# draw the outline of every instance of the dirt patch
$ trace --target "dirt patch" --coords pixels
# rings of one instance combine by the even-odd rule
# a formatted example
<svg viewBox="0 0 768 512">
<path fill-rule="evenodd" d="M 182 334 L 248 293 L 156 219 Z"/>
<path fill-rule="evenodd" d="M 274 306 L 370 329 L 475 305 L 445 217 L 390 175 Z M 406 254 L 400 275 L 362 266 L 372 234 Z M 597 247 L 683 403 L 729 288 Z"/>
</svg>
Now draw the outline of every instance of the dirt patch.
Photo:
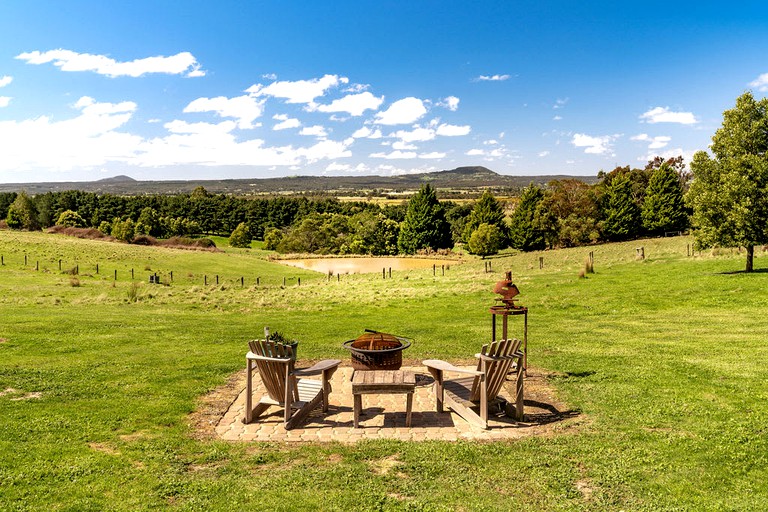
<svg viewBox="0 0 768 512">
<path fill-rule="evenodd" d="M 30 392 L 25 394 L 22 396 L 9 399 L 12 401 L 21 401 L 26 400 L 39 399 L 43 396 L 41 392 Z"/>
<path fill-rule="evenodd" d="M 378 475 L 387 475 L 392 470 L 401 464 L 399 460 L 397 454 L 380 459 L 374 460 L 369 462 L 369 466 L 372 472 Z"/>
<path fill-rule="evenodd" d="M 5 343 L 9 341 L 7 338 L 0 338 L 0 344 Z"/>
<path fill-rule="evenodd" d="M 189 420 L 194 432 L 193 437 L 201 440 L 217 438 L 215 428 L 240 392 L 244 389 L 246 382 L 246 370 L 244 369 L 230 376 L 225 384 L 216 388 L 201 398 L 196 411 L 190 415 Z"/>
<path fill-rule="evenodd" d="M 1 391 L 0 392 L 0 397 L 11 394 L 14 394 L 18 392 L 19 391 L 13 388 L 6 388 L 5 390 Z"/>
<path fill-rule="evenodd" d="M 103 443 L 92 442 L 87 445 L 95 451 L 103 453 L 114 456 L 119 456 L 120 452 L 113 447 L 107 444 Z"/>
</svg>

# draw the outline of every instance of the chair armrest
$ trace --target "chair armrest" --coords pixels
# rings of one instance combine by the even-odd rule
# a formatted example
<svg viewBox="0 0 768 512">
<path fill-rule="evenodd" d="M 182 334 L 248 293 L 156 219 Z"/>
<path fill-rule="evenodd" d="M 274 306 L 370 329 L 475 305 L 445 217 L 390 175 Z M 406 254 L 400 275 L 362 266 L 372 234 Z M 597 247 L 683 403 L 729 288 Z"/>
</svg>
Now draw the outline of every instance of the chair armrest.
<svg viewBox="0 0 768 512">
<path fill-rule="evenodd" d="M 461 368 L 455 366 L 451 364 L 444 361 L 438 360 L 425 360 L 421 363 L 427 367 L 442 371 L 447 371 L 472 375 L 479 376 L 483 375 L 483 373 L 479 371 Z"/>
<path fill-rule="evenodd" d="M 324 372 L 331 369 L 335 369 L 341 362 L 340 360 L 324 360 L 317 363 L 310 368 L 302 369 L 297 369 L 292 372 L 292 374 L 299 377 L 304 376 L 316 375 Z"/>
<path fill-rule="evenodd" d="M 518 359 L 523 356 L 523 352 L 514 352 L 508 355 L 502 356 L 490 356 L 483 354 L 475 354 L 476 358 L 486 361 L 495 361 L 514 360 Z"/>
</svg>

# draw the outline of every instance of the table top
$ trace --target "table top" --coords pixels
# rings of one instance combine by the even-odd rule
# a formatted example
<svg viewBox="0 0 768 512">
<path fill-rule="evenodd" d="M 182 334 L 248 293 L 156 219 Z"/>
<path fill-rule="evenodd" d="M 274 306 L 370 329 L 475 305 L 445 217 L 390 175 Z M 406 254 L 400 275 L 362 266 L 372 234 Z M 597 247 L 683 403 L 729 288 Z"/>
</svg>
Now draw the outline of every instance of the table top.
<svg viewBox="0 0 768 512">
<path fill-rule="evenodd" d="M 412 371 L 394 370 L 355 370 L 352 380 L 352 385 L 353 393 L 361 391 L 395 391 L 412 392 L 415 387 L 415 375 Z"/>
</svg>

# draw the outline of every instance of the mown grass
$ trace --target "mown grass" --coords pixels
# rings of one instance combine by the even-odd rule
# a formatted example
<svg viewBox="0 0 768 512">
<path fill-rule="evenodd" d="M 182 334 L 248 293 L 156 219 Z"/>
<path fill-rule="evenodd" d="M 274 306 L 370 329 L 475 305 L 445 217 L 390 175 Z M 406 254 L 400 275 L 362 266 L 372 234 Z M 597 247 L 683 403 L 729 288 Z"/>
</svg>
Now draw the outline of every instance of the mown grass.
<svg viewBox="0 0 768 512">
<path fill-rule="evenodd" d="M 40 234 L 0 231 L 0 311 L 0 510 L 264 510 L 619 510 L 758 510 L 768 508 L 768 400 L 765 334 L 768 330 L 768 273 L 732 273 L 743 268 L 743 256 L 732 250 L 687 257 L 688 238 L 663 239 L 493 258 L 494 273 L 485 273 L 481 259 L 453 266 L 445 275 L 432 276 L 432 269 L 395 273 L 393 277 L 345 275 L 339 280 L 266 261 L 266 251 L 227 248 L 219 253 L 140 247 Z M 239 444 L 196 439 L 187 419 L 201 397 L 242 367 L 246 339 L 258 336 L 265 325 L 299 337 L 301 358 L 347 357 L 340 344 L 368 327 L 408 335 L 416 341 L 405 358 L 467 359 L 490 334 L 491 285 L 510 268 L 530 310 L 530 365 L 558 372 L 552 381 L 560 397 L 583 415 L 547 436 L 493 444 L 383 441 L 346 445 Z M 175 272 L 172 285 L 149 285 L 148 274 Z M 588 251 L 594 251 L 595 274 L 577 278 Z M 64 270 L 79 264 L 79 287 L 70 286 L 71 275 L 57 269 L 61 258 Z M 645 246 L 645 261 L 634 259 L 639 245 Z"/>
</svg>

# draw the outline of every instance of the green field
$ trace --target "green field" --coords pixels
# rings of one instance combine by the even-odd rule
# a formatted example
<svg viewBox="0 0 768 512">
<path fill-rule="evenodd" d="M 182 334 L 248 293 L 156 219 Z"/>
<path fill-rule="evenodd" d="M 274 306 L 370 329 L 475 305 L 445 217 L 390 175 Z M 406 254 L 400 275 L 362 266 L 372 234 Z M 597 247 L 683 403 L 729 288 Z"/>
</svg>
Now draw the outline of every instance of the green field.
<svg viewBox="0 0 768 512">
<path fill-rule="evenodd" d="M 475 258 L 434 277 L 431 269 L 398 273 L 384 281 L 380 275 L 333 278 L 272 263 L 260 249 L 205 252 L 145 247 L 1 230 L 0 235 L 0 487 L 0 510 L 515 510 L 764 510 L 768 509 L 768 273 L 742 274 L 744 256 L 730 250 L 687 255 L 688 238 L 670 238 L 493 258 L 493 273 L 484 273 L 484 262 Z M 370 328 L 411 336 L 415 341 L 408 358 L 467 359 L 490 334 L 488 306 L 493 304 L 492 285 L 511 269 L 530 313 L 529 365 L 556 373 L 551 382 L 560 400 L 582 413 L 548 435 L 501 443 L 376 441 L 349 445 L 295 445 L 230 443 L 196 437 L 189 420 L 201 397 L 243 367 L 247 340 L 261 335 L 265 324 L 299 338 L 301 358 L 347 357 L 340 343 Z M 596 274 L 577 278 L 588 251 L 593 251 Z M 156 272 L 165 285 L 148 284 L 148 276 Z M 377 471 L 383 461 L 395 462 L 391 472 Z M 635 259 L 638 246 L 645 248 L 646 260 Z"/>
</svg>

